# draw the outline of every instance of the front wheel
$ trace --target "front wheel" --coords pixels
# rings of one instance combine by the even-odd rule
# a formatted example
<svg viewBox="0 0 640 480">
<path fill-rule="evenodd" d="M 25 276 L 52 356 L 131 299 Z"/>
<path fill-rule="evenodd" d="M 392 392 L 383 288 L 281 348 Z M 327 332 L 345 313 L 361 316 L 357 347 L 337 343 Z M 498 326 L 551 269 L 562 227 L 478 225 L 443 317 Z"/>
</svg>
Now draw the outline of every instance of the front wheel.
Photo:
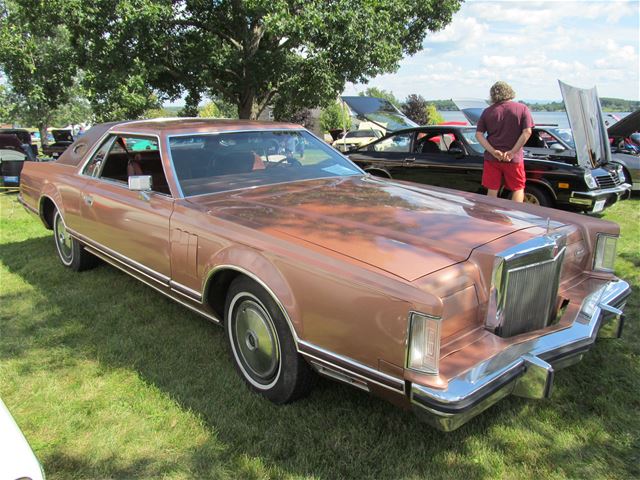
<svg viewBox="0 0 640 480">
<path fill-rule="evenodd" d="M 57 209 L 54 214 L 54 220 L 53 224 L 54 238 L 56 248 L 59 258 L 64 265 L 75 271 L 82 271 L 93 267 L 97 264 L 98 259 L 85 250 L 84 246 L 69 234 L 61 214 Z"/>
<path fill-rule="evenodd" d="M 535 185 L 527 185 L 525 188 L 524 199 L 524 203 L 532 204 L 547 207 L 553 207 L 553 201 L 550 195 L 540 187 Z"/>
<path fill-rule="evenodd" d="M 293 338 L 283 314 L 272 298 L 255 282 L 245 277 L 240 277 L 232 282 L 227 296 L 225 308 L 225 329 L 236 369 L 250 389 L 261 394 L 276 404 L 288 403 L 304 396 L 312 389 L 315 378 L 315 374 L 297 351 Z"/>
</svg>

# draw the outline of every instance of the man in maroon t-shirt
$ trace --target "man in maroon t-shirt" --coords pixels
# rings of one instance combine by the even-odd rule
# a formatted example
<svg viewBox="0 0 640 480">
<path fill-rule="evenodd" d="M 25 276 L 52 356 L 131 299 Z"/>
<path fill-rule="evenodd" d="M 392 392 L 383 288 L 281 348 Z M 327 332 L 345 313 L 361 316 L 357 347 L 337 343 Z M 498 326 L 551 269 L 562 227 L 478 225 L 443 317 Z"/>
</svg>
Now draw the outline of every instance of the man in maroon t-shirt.
<svg viewBox="0 0 640 480">
<path fill-rule="evenodd" d="M 511 101 L 515 96 L 515 92 L 506 82 L 498 81 L 490 89 L 492 105 L 484 110 L 477 124 L 476 137 L 481 144 L 485 148 L 482 184 L 488 190 L 487 195 L 496 197 L 504 179 L 504 184 L 512 193 L 512 200 L 519 202 L 524 201 L 525 175 L 523 160 L 523 146 L 530 137 L 534 123 L 530 112 L 526 105 Z"/>
</svg>

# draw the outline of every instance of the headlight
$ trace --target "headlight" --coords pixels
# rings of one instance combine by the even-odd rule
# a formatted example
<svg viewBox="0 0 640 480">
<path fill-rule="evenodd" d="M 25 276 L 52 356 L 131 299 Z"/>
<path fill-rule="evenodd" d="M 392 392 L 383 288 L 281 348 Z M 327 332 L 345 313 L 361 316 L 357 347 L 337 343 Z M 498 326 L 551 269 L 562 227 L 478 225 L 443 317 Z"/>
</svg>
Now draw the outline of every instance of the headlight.
<svg viewBox="0 0 640 480">
<path fill-rule="evenodd" d="M 617 174 L 620 181 L 620 183 L 624 183 L 626 179 L 625 176 L 623 169 L 620 167 L 618 167 Z"/>
<path fill-rule="evenodd" d="M 594 189 L 598 187 L 598 185 L 596 181 L 589 170 L 584 173 L 584 179 L 587 185 L 590 189 Z"/>
<path fill-rule="evenodd" d="M 440 330 L 441 318 L 436 318 L 415 312 L 411 312 L 409 320 L 409 332 L 407 362 L 407 368 L 430 374 L 438 374 L 440 351 Z"/>
<path fill-rule="evenodd" d="M 597 237 L 596 249 L 594 259 L 594 270 L 613 272 L 616 255 L 616 250 L 618 237 L 604 234 L 598 234 Z"/>
</svg>

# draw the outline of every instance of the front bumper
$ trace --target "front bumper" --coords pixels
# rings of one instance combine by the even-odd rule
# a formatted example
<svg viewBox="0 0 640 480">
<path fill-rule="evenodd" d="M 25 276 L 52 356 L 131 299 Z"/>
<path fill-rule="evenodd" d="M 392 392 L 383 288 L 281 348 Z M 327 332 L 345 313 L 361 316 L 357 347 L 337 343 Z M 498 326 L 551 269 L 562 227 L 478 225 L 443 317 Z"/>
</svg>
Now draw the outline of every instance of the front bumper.
<svg viewBox="0 0 640 480">
<path fill-rule="evenodd" d="M 628 194 L 631 189 L 631 185 L 627 183 L 622 184 L 611 188 L 580 192 L 572 192 L 569 199 L 569 203 L 591 213 L 596 213 L 601 211 L 617 202 L 620 198 Z"/>
<path fill-rule="evenodd" d="M 444 431 L 454 430 L 509 394 L 531 398 L 548 398 L 551 393 L 554 371 L 577 362 L 594 343 L 597 337 L 620 337 L 624 321 L 623 309 L 630 292 L 629 284 L 621 280 L 616 280 L 607 283 L 584 299 L 579 315 L 571 326 L 512 346 L 499 354 L 478 364 L 471 369 L 450 381 L 444 390 L 412 384 L 410 393 L 413 410 L 425 421 Z"/>
</svg>

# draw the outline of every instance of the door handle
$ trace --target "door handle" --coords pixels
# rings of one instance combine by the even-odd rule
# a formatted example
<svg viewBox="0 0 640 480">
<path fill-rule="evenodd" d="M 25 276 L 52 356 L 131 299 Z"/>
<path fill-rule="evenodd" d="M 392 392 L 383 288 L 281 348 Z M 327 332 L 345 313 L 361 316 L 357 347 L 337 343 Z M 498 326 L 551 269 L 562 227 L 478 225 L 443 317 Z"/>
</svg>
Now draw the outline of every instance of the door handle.
<svg viewBox="0 0 640 480">
<path fill-rule="evenodd" d="M 89 195 L 83 195 L 83 199 L 86 205 L 91 206 L 92 206 L 93 202 L 93 197 Z"/>
<path fill-rule="evenodd" d="M 411 163 L 415 162 L 416 158 L 414 157 L 410 157 L 412 158 L 405 158 L 405 162 L 407 163 Z"/>
</svg>

